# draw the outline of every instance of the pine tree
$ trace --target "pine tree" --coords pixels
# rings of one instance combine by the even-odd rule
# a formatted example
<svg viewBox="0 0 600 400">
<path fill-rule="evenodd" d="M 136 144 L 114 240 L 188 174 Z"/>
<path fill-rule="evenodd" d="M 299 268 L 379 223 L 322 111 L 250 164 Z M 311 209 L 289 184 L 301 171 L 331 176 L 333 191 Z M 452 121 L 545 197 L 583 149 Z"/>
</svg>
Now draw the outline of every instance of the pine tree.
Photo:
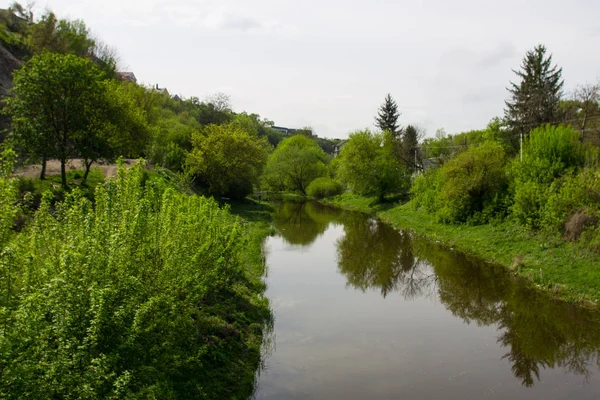
<svg viewBox="0 0 600 400">
<path fill-rule="evenodd" d="M 378 115 L 375 119 L 377 123 L 375 125 L 383 131 L 387 131 L 393 134 L 394 138 L 398 138 L 401 133 L 401 131 L 398 124 L 398 120 L 400 115 L 397 104 L 390 94 L 387 94 L 383 104 L 380 106 L 379 110 Z"/>
<path fill-rule="evenodd" d="M 552 64 L 552 55 L 546 56 L 546 46 L 539 45 L 527 52 L 522 64 L 520 71 L 513 71 L 521 80 L 519 84 L 511 82 L 511 87 L 507 89 L 511 94 L 511 99 L 506 101 L 505 118 L 508 123 L 517 133 L 526 134 L 540 125 L 559 121 L 561 117 L 560 102 L 564 82 L 561 75 L 563 70 Z"/>
</svg>

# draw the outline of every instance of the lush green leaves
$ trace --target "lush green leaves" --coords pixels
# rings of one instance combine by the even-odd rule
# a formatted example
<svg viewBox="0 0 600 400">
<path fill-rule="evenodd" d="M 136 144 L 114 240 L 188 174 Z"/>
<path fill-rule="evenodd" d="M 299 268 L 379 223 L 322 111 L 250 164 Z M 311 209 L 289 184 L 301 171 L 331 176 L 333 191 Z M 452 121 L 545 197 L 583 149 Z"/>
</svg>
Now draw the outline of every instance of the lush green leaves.
<svg viewBox="0 0 600 400">
<path fill-rule="evenodd" d="M 201 182 L 207 186 L 210 193 L 217 196 L 225 196 L 237 198 L 243 198 L 252 192 L 253 185 L 257 184 L 263 167 L 267 159 L 268 154 L 267 150 L 269 146 L 267 140 L 252 135 L 238 125 L 234 124 L 226 125 L 209 125 L 200 132 L 194 134 L 192 138 L 193 148 L 187 159 L 187 163 L 190 173 L 198 177 Z"/>
<path fill-rule="evenodd" d="M 18 235 L 2 251 L 2 278 L 0 290 L 2 329 L 0 333 L 0 391 L 7 398 L 245 398 L 251 393 L 258 361 L 261 333 L 260 323 L 270 319 L 266 301 L 248 288 L 261 283 L 248 273 L 244 250 L 247 236 L 244 228 L 214 201 L 195 196 L 187 196 L 146 181 L 143 165 L 139 164 L 130 170 L 120 169 L 117 178 L 97 188 L 95 207 L 76 190 L 52 211 L 48 199 L 43 202 L 30 227 Z"/>
<path fill-rule="evenodd" d="M 297 135 L 290 138 L 284 139 L 281 143 L 268 159 L 263 176 L 263 180 L 266 185 L 272 189 L 277 190 L 285 190 L 298 191 L 305 195 L 308 186 L 314 179 L 323 176 L 327 173 L 327 156 L 323 151 L 311 138 L 301 135 Z"/>
<path fill-rule="evenodd" d="M 337 195 L 343 192 L 344 188 L 343 188 L 342 184 L 328 177 L 321 177 L 312 181 L 309 185 L 306 191 L 308 196 L 314 197 L 320 199 Z"/>
<path fill-rule="evenodd" d="M 382 198 L 385 194 L 393 193 L 408 189 L 410 180 L 408 171 L 397 159 L 394 154 L 394 139 L 391 132 L 373 133 L 367 130 L 351 134 L 349 140 L 342 149 L 339 157 L 337 173 L 341 181 L 349 185 L 352 190 L 358 194 L 365 195 L 376 195 Z"/>
</svg>

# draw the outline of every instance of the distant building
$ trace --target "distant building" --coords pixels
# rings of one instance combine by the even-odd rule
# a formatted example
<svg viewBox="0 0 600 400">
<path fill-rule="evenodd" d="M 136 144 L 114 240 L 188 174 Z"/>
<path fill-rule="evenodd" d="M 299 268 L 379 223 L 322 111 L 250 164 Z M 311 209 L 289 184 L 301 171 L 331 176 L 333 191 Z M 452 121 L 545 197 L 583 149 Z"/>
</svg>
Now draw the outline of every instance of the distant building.
<svg viewBox="0 0 600 400">
<path fill-rule="evenodd" d="M 182 99 L 179 95 L 175 94 L 172 98 L 174 100 L 179 102 L 183 100 Z"/>
<path fill-rule="evenodd" d="M 274 125 L 270 128 L 276 130 L 285 134 L 294 134 L 296 131 L 296 129 L 286 128 L 287 127 L 274 126 Z"/>
<path fill-rule="evenodd" d="M 333 156 L 336 157 L 338 156 L 340 152 L 343 147 L 347 142 L 347 140 L 342 140 L 334 145 Z"/>
<path fill-rule="evenodd" d="M 121 81 L 128 81 L 130 82 L 137 83 L 137 79 L 134 74 L 133 72 L 117 72 L 117 74 L 118 76 Z"/>
<path fill-rule="evenodd" d="M 155 89 L 158 92 L 166 96 L 170 97 L 170 95 L 167 89 L 165 88 L 159 88 L 158 84 L 156 84 Z"/>
</svg>

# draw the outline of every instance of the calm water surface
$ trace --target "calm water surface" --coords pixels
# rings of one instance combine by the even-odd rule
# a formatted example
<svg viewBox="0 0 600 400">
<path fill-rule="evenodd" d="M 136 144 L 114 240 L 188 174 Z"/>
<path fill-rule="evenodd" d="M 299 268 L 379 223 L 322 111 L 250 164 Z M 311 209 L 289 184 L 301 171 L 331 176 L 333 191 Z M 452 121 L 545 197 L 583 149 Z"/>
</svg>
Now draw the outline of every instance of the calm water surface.
<svg viewBox="0 0 600 400">
<path fill-rule="evenodd" d="M 266 241 L 269 287 L 267 292 L 275 313 L 275 324 L 272 345 L 265 350 L 265 369 L 261 372 L 256 399 L 600 399 L 600 314 L 558 302 L 527 289 L 501 268 L 485 264 L 388 226 L 363 215 L 324 207 L 316 203 L 276 205 L 275 225 L 279 234 Z"/>
</svg>

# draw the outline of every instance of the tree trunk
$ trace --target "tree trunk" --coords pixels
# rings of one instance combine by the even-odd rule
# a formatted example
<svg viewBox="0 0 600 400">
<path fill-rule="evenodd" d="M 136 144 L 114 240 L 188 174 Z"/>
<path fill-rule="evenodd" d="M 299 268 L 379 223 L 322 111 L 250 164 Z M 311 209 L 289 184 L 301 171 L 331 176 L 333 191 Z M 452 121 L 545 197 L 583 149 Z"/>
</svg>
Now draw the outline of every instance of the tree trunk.
<svg viewBox="0 0 600 400">
<path fill-rule="evenodd" d="M 40 180 L 44 180 L 45 178 L 47 161 L 46 156 L 46 154 L 44 154 L 42 158 Z"/>
<path fill-rule="evenodd" d="M 85 167 L 85 172 L 82 180 L 82 184 L 86 183 L 87 178 L 91 168 L 91 166 L 93 163 L 93 161 L 91 159 L 88 163 L 88 161 L 84 161 Z"/>
<path fill-rule="evenodd" d="M 66 158 L 65 160 L 64 158 L 60 160 L 61 164 L 61 178 L 62 188 L 67 189 L 66 167 Z"/>
</svg>

